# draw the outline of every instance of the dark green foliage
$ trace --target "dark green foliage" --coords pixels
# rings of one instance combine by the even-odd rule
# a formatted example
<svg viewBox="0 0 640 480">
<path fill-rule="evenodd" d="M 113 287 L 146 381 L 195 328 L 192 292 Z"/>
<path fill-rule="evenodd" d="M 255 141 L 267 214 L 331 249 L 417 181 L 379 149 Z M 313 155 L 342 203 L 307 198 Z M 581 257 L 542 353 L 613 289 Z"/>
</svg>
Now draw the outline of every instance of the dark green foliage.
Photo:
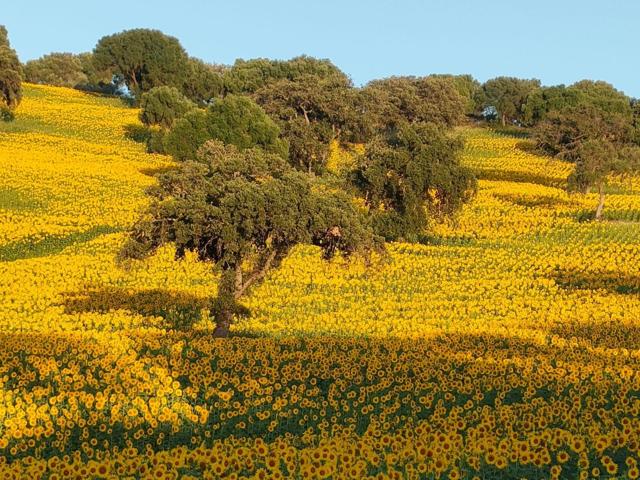
<svg viewBox="0 0 640 480">
<path fill-rule="evenodd" d="M 137 124 L 129 124 L 125 126 L 125 137 L 138 143 L 146 143 L 149 139 L 151 134 L 150 130 L 147 126 L 141 125 Z"/>
<path fill-rule="evenodd" d="M 0 24 L 0 116 L 4 120 L 13 120 L 13 115 L 12 110 L 20 103 L 22 96 L 22 79 L 23 73 L 21 64 L 15 51 L 11 48 L 6 28 Z"/>
<path fill-rule="evenodd" d="M 24 68 L 25 76 L 25 80 L 32 83 L 44 84 L 67 87 L 74 87 L 88 82 L 88 78 L 83 69 L 83 65 L 79 56 L 69 53 L 52 53 L 35 60 L 31 60 L 26 63 Z"/>
<path fill-rule="evenodd" d="M 194 159 L 198 148 L 205 143 L 208 139 L 212 138 L 208 131 L 208 115 L 206 110 L 200 109 L 196 109 L 189 112 L 176 122 L 164 138 L 164 150 L 176 160 L 183 161 L 190 159 Z"/>
<path fill-rule="evenodd" d="M 378 136 L 366 145 L 365 153 L 359 159 L 359 163 L 353 174 L 353 182 L 362 193 L 372 216 L 377 233 L 389 240 L 415 240 L 427 226 L 429 215 L 440 216 L 451 215 L 476 192 L 476 181 L 471 171 L 460 164 L 461 139 L 450 137 L 443 128 L 433 124 L 413 124 L 403 123 L 383 136 Z"/>
<path fill-rule="evenodd" d="M 617 90 L 609 83 L 601 81 L 582 80 L 572 85 L 570 88 L 580 93 L 580 103 L 590 105 L 604 112 L 629 118 L 631 117 L 632 111 L 630 99 L 622 92 Z"/>
<path fill-rule="evenodd" d="M 188 58 L 188 69 L 186 73 L 183 87 L 183 91 L 186 96 L 194 102 L 201 106 L 207 104 L 214 98 L 222 96 L 224 92 L 224 67 L 208 64 L 198 59 L 192 58 Z"/>
<path fill-rule="evenodd" d="M 322 78 L 315 76 L 307 75 L 294 80 L 285 79 L 273 82 L 256 92 L 255 97 L 257 101 L 272 117 L 277 119 L 285 137 L 289 143 L 289 156 L 291 164 L 303 171 L 320 173 L 324 171 L 329 151 L 329 144 L 334 139 L 351 139 L 362 130 L 357 109 L 357 91 L 353 89 L 349 80 L 344 77 L 334 77 Z"/>
<path fill-rule="evenodd" d="M 285 159 L 287 154 L 286 145 L 279 137 L 280 131 L 277 125 L 265 112 L 261 107 L 248 97 L 229 95 L 223 99 L 215 101 L 213 105 L 208 108 L 208 130 L 212 139 L 217 139 L 226 144 L 230 144 L 242 149 L 258 146 L 269 152 L 278 154 Z"/>
<path fill-rule="evenodd" d="M 430 122 L 450 127 L 458 125 L 462 122 L 467 105 L 467 100 L 459 92 L 458 87 L 453 79 L 438 77 L 428 77 L 416 80 L 417 93 L 422 103 L 422 111 L 419 121 L 426 122 Z"/>
<path fill-rule="evenodd" d="M 412 122 L 430 122 L 451 127 L 461 123 L 467 107 L 467 101 L 459 92 L 457 87 L 452 79 L 439 76 L 429 77 L 393 77 L 372 81 L 365 87 L 369 100 L 377 105 L 376 109 L 379 118 L 373 120 L 379 131 L 391 125 L 405 121 Z"/>
<path fill-rule="evenodd" d="M 147 148 L 147 153 L 154 153 L 165 154 L 166 152 L 164 145 L 164 141 L 166 134 L 166 130 L 161 129 L 157 129 L 149 128 L 149 136 L 146 142 Z"/>
<path fill-rule="evenodd" d="M 276 123 L 266 114 L 262 108 L 249 98 L 235 95 L 229 95 L 223 99 L 216 100 L 208 109 L 191 111 L 175 123 L 165 139 L 165 151 L 178 160 L 194 159 L 198 148 L 209 139 L 217 139 L 226 144 L 231 144 L 243 149 L 257 146 L 286 158 L 287 154 L 287 147 L 286 142 L 279 138 L 280 131 Z"/>
<path fill-rule="evenodd" d="M 190 110 L 196 106 L 180 92 L 177 88 L 168 86 L 162 86 L 153 88 L 141 96 L 140 105 L 140 120 L 146 125 L 156 125 L 165 128 L 170 128 L 176 119 L 180 118 Z"/>
<path fill-rule="evenodd" d="M 576 170 L 569 176 L 568 183 L 569 190 L 585 193 L 595 184 L 603 180 L 610 171 L 616 170 L 620 162 L 616 151 L 612 143 L 600 140 L 589 140 L 582 143 L 577 147 L 575 152 L 576 162 Z"/>
<path fill-rule="evenodd" d="M 432 78 L 442 78 L 451 81 L 456 90 L 464 99 L 466 103 L 465 113 L 470 115 L 477 111 L 476 101 L 476 97 L 482 85 L 471 75 L 467 74 L 456 75 L 446 74 L 434 74 L 429 76 Z"/>
<path fill-rule="evenodd" d="M 610 115 L 630 118 L 632 114 L 630 99 L 625 95 L 606 82 L 584 80 L 567 87 L 563 85 L 541 88 L 530 93 L 523 108 L 523 121 L 530 125 L 534 125 L 546 119 L 550 112 L 562 112 L 578 106 L 589 106 Z"/>
<path fill-rule="evenodd" d="M 604 206 L 607 177 L 612 174 L 624 175 L 640 171 L 640 147 L 617 147 L 613 142 L 601 139 L 590 139 L 580 143 L 574 152 L 576 167 L 573 173 L 568 177 L 568 190 L 586 193 L 593 187 L 597 188 L 599 195 L 599 202 L 594 217 L 596 221 L 601 219 Z"/>
<path fill-rule="evenodd" d="M 258 148 L 240 150 L 232 145 L 225 145 L 218 141 L 209 141 L 199 150 L 197 160 L 183 163 L 179 169 L 159 176 L 159 185 L 151 189 L 152 201 L 148 212 L 135 224 L 122 253 L 123 257 L 140 258 L 150 254 L 166 242 L 175 244 L 178 258 L 193 250 L 202 261 L 210 262 L 222 271 L 217 302 L 217 335 L 226 335 L 238 300 L 251 285 L 263 279 L 269 270 L 276 267 L 296 244 L 305 243 L 321 246 L 326 258 L 331 258 L 338 250 L 347 254 L 365 251 L 376 243 L 373 234 L 349 197 L 343 194 L 314 190 L 310 177 L 294 169 L 281 157 Z"/>
<path fill-rule="evenodd" d="M 523 109 L 529 95 L 540 87 L 540 81 L 536 79 L 521 79 L 513 77 L 499 77 L 489 80 L 482 85 L 482 89 L 477 92 L 476 103 L 480 110 L 491 107 L 495 108 L 502 124 L 503 125 L 514 120 L 519 121 L 523 121 Z"/>
<path fill-rule="evenodd" d="M 0 121 L 8 122 L 12 122 L 15 118 L 15 114 L 13 110 L 4 105 L 0 105 Z"/>
<path fill-rule="evenodd" d="M 178 40 L 157 30 L 143 29 L 133 29 L 101 38 L 95 48 L 93 62 L 98 71 L 108 72 L 121 78 L 132 93 L 138 97 L 143 93 L 157 86 L 167 85 L 182 88 L 189 68 L 188 57 Z"/>
<path fill-rule="evenodd" d="M 580 94 L 576 89 L 568 88 L 563 85 L 557 85 L 559 86 L 543 87 L 530 93 L 523 107 L 523 122 L 528 125 L 534 125 L 547 118 L 549 112 L 562 110 L 577 105 L 580 100 Z"/>
<path fill-rule="evenodd" d="M 599 194 L 599 202 L 595 212 L 595 219 L 600 221 L 604 206 L 607 177 L 612 174 L 629 174 L 640 170 L 640 148 L 634 145 L 634 116 L 630 99 L 605 82 L 581 81 L 564 90 L 554 109 L 543 108 L 546 117 L 536 125 L 534 136 L 537 147 L 546 153 L 576 163 L 575 169 L 568 179 L 568 190 L 585 193 L 595 186 Z"/>
<path fill-rule="evenodd" d="M 566 160 L 575 161 L 578 156 L 576 152 L 582 143 L 592 140 L 603 140 L 613 143 L 624 143 L 629 139 L 631 131 L 631 123 L 629 118 L 623 115 L 606 112 L 592 105 L 581 104 L 574 107 L 569 107 L 562 110 L 548 113 L 546 119 L 538 124 L 534 132 L 534 138 L 539 149 L 550 155 L 558 156 Z"/>
<path fill-rule="evenodd" d="M 640 147 L 640 100 L 635 99 L 631 101 L 632 109 L 632 122 L 631 141 Z"/>
<path fill-rule="evenodd" d="M 86 82 L 75 86 L 77 88 L 83 90 L 96 92 L 106 94 L 115 94 L 119 86 L 113 82 L 113 78 L 111 74 L 107 72 L 99 72 L 96 68 L 93 61 L 93 54 L 90 52 L 85 52 L 77 55 L 76 56 L 81 65 L 82 71 L 87 78 Z"/>
<path fill-rule="evenodd" d="M 285 61 L 265 59 L 237 60 L 233 67 L 226 71 L 224 77 L 226 91 L 232 93 L 254 93 L 270 83 L 280 80 L 287 80 L 294 81 L 305 76 L 312 76 L 318 78 L 330 78 L 328 77 L 347 79 L 346 75 L 327 59 L 318 59 L 304 55 Z"/>
</svg>

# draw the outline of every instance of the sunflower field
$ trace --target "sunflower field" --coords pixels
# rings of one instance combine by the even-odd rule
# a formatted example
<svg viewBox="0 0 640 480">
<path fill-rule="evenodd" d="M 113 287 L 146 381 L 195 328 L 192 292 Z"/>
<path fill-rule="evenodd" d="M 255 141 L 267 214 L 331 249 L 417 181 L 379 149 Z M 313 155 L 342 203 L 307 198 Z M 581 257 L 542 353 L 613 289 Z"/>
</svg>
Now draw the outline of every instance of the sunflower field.
<svg viewBox="0 0 640 480">
<path fill-rule="evenodd" d="M 138 122 L 138 112 L 115 99 L 62 88 L 28 85 L 14 121 L 0 126 L 0 479 L 132 478 L 383 479 L 640 479 L 640 178 L 612 178 L 608 185 L 604 222 L 585 221 L 597 203 L 596 194 L 568 195 L 564 187 L 573 165 L 532 153 L 524 140 L 479 127 L 460 128 L 465 140 L 464 160 L 479 177 L 479 194 L 454 220 L 434 224 L 418 244 L 394 243 L 369 263 L 338 258 L 326 263 L 315 247 L 300 247 L 243 302 L 251 314 L 236 320 L 230 339 L 212 339 L 214 324 L 207 307 L 216 290 L 216 274 L 192 256 L 177 262 L 169 247 L 148 260 L 125 265 L 115 262 L 126 231 L 146 205 L 145 188 L 155 183 L 154 174 L 173 165 L 169 157 L 145 153 L 144 146 L 127 138 L 125 131 Z"/>
</svg>

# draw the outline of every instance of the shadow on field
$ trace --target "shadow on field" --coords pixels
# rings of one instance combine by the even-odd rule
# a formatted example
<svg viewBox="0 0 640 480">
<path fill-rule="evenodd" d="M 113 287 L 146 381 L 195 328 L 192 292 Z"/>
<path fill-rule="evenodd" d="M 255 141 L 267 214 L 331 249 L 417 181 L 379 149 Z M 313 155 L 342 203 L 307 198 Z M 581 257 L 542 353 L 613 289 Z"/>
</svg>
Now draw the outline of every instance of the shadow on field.
<svg viewBox="0 0 640 480">
<path fill-rule="evenodd" d="M 145 168 L 138 170 L 144 175 L 154 177 L 162 174 L 177 170 L 179 167 L 169 165 L 171 166 L 155 167 L 149 168 Z"/>
<path fill-rule="evenodd" d="M 592 322 L 586 323 L 580 322 L 560 323 L 549 330 L 549 333 L 568 339 L 575 338 L 579 340 L 585 340 L 595 347 L 602 347 L 609 348 L 613 346 L 617 348 L 636 349 L 640 349 L 640 326 L 624 324 L 612 321 L 598 323 Z"/>
<path fill-rule="evenodd" d="M 563 186 L 564 181 L 555 178 L 537 174 L 519 171 L 502 170 L 492 169 L 480 169 L 476 171 L 476 175 L 479 180 L 500 181 L 538 184 L 546 186 L 559 188 Z"/>
<path fill-rule="evenodd" d="M 640 294 L 640 275 L 633 275 L 621 272 L 603 271 L 586 272 L 582 271 L 568 269 L 564 269 L 555 273 L 552 277 L 559 286 L 567 290 L 605 290 L 612 293 L 625 294 L 627 295 Z"/>
<path fill-rule="evenodd" d="M 0 261 L 14 261 L 18 260 L 42 257 L 56 254 L 75 244 L 88 242 L 100 236 L 121 231 L 121 229 L 107 225 L 100 225 L 92 228 L 83 232 L 77 232 L 61 236 L 49 236 L 37 241 L 26 239 L 0 246 Z"/>
<path fill-rule="evenodd" d="M 68 314 L 88 312 L 105 313 L 115 310 L 125 310 L 145 316 L 156 316 L 161 317 L 167 322 L 167 327 L 175 329 L 187 329 L 191 327 L 202 318 L 202 311 L 211 307 L 211 300 L 187 293 L 162 289 L 156 289 L 140 291 L 130 291 L 126 289 L 115 287 L 103 287 L 67 294 L 63 302 L 64 311 Z"/>
<path fill-rule="evenodd" d="M 569 201 L 559 198 L 551 196 L 534 196 L 524 197 L 520 195 L 510 194 L 495 194 L 495 197 L 501 200 L 507 201 L 522 207 L 553 208 L 564 205 L 570 205 Z"/>
</svg>

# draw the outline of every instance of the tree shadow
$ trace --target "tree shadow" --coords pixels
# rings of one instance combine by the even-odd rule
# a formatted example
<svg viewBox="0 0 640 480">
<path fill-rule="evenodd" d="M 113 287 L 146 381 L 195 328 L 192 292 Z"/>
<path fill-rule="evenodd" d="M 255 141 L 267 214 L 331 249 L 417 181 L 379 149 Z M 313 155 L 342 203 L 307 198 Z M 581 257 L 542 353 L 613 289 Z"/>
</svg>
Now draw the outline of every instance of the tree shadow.
<svg viewBox="0 0 640 480">
<path fill-rule="evenodd" d="M 569 205 L 571 202 L 552 196 L 535 196 L 525 197 L 513 194 L 496 194 L 496 198 L 513 203 L 520 206 L 532 208 L 536 207 L 539 208 L 554 208 L 563 205 Z"/>
<path fill-rule="evenodd" d="M 135 142 L 140 143 L 146 143 L 150 137 L 150 132 L 149 128 L 143 125 L 132 123 L 124 126 L 124 136 L 129 139 Z"/>
<path fill-rule="evenodd" d="M 588 272 L 571 269 L 563 269 L 556 272 L 552 277 L 561 288 L 568 290 L 605 290 L 612 293 L 625 294 L 629 295 L 640 294 L 640 275 L 635 275 L 617 271 L 598 271 Z"/>
<path fill-rule="evenodd" d="M 53 255 L 61 252 L 68 247 L 77 244 L 89 242 L 100 236 L 121 231 L 121 228 L 115 227 L 108 225 L 101 225 L 82 232 L 77 232 L 62 236 L 54 235 L 45 237 L 35 242 L 29 239 L 22 240 L 4 245 L 0 246 L 0 262 L 5 261 L 13 261 Z"/>
<path fill-rule="evenodd" d="M 145 168 L 138 170 L 144 175 L 153 177 L 176 170 L 180 167 L 173 165 L 169 165 L 167 166 L 155 167 Z"/>
<path fill-rule="evenodd" d="M 580 322 L 560 323 L 549 330 L 549 333 L 568 339 L 573 338 L 588 341 L 592 346 L 609 348 L 614 344 L 617 348 L 636 349 L 640 349 L 640 326 L 620 323 L 611 321 L 599 323 L 593 322 L 588 323 L 584 322 Z"/>
<path fill-rule="evenodd" d="M 104 313 L 115 310 L 126 310 L 147 317 L 159 317 L 163 318 L 168 328 L 179 330 L 186 330 L 202 319 L 203 312 L 211 308 L 211 299 L 198 296 L 184 292 L 161 289 L 155 289 L 132 292 L 126 289 L 115 287 L 101 287 L 101 288 L 69 293 L 65 295 L 62 303 L 65 313 L 74 314 L 87 312 Z"/>
<path fill-rule="evenodd" d="M 479 180 L 496 181 L 539 184 L 545 186 L 559 188 L 563 186 L 565 180 L 559 180 L 559 179 L 535 173 L 509 170 L 503 169 L 478 169 L 475 174 Z"/>
</svg>

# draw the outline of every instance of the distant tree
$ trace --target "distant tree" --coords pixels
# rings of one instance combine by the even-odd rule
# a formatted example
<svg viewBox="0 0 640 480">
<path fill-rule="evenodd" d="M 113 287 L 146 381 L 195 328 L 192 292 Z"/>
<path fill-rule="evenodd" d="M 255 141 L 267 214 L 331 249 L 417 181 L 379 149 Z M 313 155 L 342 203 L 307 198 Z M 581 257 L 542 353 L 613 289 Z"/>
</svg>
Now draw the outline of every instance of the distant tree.
<svg viewBox="0 0 640 480">
<path fill-rule="evenodd" d="M 121 255 L 125 258 L 141 258 L 150 254 L 163 244 L 174 243 L 178 259 L 188 251 L 194 251 L 200 260 L 211 263 L 221 273 L 216 301 L 212 309 L 216 320 L 215 337 L 227 337 L 235 313 L 241 311 L 238 302 L 251 286 L 263 280 L 269 271 L 277 267 L 295 245 L 303 243 L 319 246 L 327 260 L 339 251 L 347 255 L 367 251 L 376 245 L 376 239 L 363 216 L 345 194 L 314 190 L 311 177 L 295 170 L 281 157 L 257 148 L 241 150 L 217 141 L 209 141 L 199 151 L 196 162 L 184 162 L 177 170 L 159 176 L 159 185 L 151 190 L 152 202 L 147 213 L 135 224 Z"/>
<path fill-rule="evenodd" d="M 280 125 L 283 135 L 289 141 L 289 156 L 291 164 L 303 171 L 320 173 L 324 171 L 329 152 L 329 145 L 332 140 L 338 139 L 343 135 L 348 136 L 354 134 L 360 127 L 357 121 L 357 113 L 355 109 L 356 93 L 349 80 L 344 77 L 334 77 L 320 78 L 312 75 L 308 75 L 292 80 L 285 79 L 270 83 L 256 92 L 255 99 Z"/>
<path fill-rule="evenodd" d="M 632 140 L 636 145 L 640 146 L 640 99 L 635 99 L 631 101 L 633 114 L 632 117 L 632 127 L 633 129 L 631 134 Z"/>
<path fill-rule="evenodd" d="M 175 158 L 182 161 L 195 158 L 197 150 L 206 140 L 213 139 L 219 140 L 226 144 L 231 144 L 241 149 L 251 148 L 255 146 L 263 148 L 269 152 L 278 154 L 286 158 L 288 153 L 286 142 L 280 138 L 280 128 L 264 111 L 261 107 L 248 97 L 229 95 L 222 99 L 217 100 L 205 110 L 197 110 L 190 112 L 176 122 L 165 138 L 165 150 Z"/>
<path fill-rule="evenodd" d="M 539 149 L 545 153 L 554 156 L 570 161 L 576 161 L 576 151 L 584 143 L 588 141 L 602 140 L 614 144 L 624 144 L 630 140 L 631 130 L 631 118 L 623 114 L 610 113 L 589 104 L 580 104 L 573 107 L 567 107 L 562 110 L 549 112 L 544 120 L 538 123 L 534 130 L 534 138 Z"/>
<path fill-rule="evenodd" d="M 457 75 L 447 74 L 434 74 L 429 76 L 429 78 L 440 78 L 450 80 L 453 84 L 457 91 L 463 98 L 466 104 L 465 113 L 469 115 L 475 113 L 477 109 L 476 104 L 476 97 L 481 88 L 481 84 L 472 76 L 468 74 Z"/>
<path fill-rule="evenodd" d="M 564 110 L 580 103 L 580 94 L 577 90 L 569 88 L 563 85 L 556 85 L 558 86 L 544 87 L 531 91 L 528 96 L 522 110 L 524 123 L 528 125 L 534 125 L 545 119 L 550 112 Z"/>
<path fill-rule="evenodd" d="M 237 60 L 235 64 L 225 72 L 225 88 L 228 93 L 251 94 L 256 92 L 270 83 L 282 80 L 294 81 L 302 77 L 311 76 L 319 78 L 340 78 L 347 81 L 348 77 L 327 59 L 318 59 L 303 55 L 286 61 L 266 59 L 262 58 L 249 60 Z"/>
<path fill-rule="evenodd" d="M 631 99 L 622 92 L 616 89 L 609 83 L 602 81 L 583 80 L 573 84 L 570 88 L 580 93 L 580 103 L 593 106 L 604 112 L 630 118 L 632 116 Z"/>
<path fill-rule="evenodd" d="M 372 217 L 376 232 L 389 240 L 416 240 L 427 226 L 430 215 L 440 217 L 453 214 L 461 205 L 472 197 L 476 189 L 476 181 L 471 171 L 461 164 L 460 155 L 463 145 L 461 140 L 450 136 L 443 127 L 432 124 L 419 123 L 411 124 L 405 122 L 383 135 L 378 136 L 366 144 L 365 152 L 358 160 L 358 164 L 352 175 L 353 184 L 361 191 Z"/>
<path fill-rule="evenodd" d="M 107 71 L 114 75 L 121 77 L 131 92 L 138 97 L 143 93 L 154 87 L 166 85 L 182 88 L 189 68 L 188 57 L 178 40 L 157 30 L 141 29 L 133 29 L 107 36 L 100 39 L 93 52 L 95 68 L 99 71 Z"/>
<path fill-rule="evenodd" d="M 104 93 L 112 93 L 116 90 L 108 75 L 99 75 L 93 64 L 93 57 L 91 53 L 74 54 L 70 53 L 59 53 L 55 52 L 43 56 L 39 59 L 27 61 L 24 68 L 25 80 L 32 83 L 43 84 L 103 92 Z"/>
<path fill-rule="evenodd" d="M 77 55 L 77 57 L 80 62 L 83 72 L 87 78 L 86 84 L 85 82 L 75 86 L 79 89 L 107 94 L 115 94 L 119 86 L 113 82 L 113 76 L 108 72 L 102 71 L 98 71 L 94 64 L 92 52 L 85 52 Z"/>
<path fill-rule="evenodd" d="M 554 108 L 547 111 L 544 119 L 535 126 L 534 138 L 539 149 L 546 153 L 575 163 L 575 169 L 568 179 L 568 187 L 569 191 L 587 192 L 592 188 L 596 188 L 599 195 L 599 202 L 595 212 L 595 220 L 601 220 L 605 199 L 605 189 L 608 177 L 613 174 L 622 175 L 637 172 L 640 167 L 640 148 L 634 144 L 634 119 L 631 100 L 606 82 L 581 81 L 567 88 L 562 94 L 562 99 L 557 101 Z"/>
<path fill-rule="evenodd" d="M 568 87 L 561 85 L 549 87 L 543 87 L 530 93 L 523 108 L 523 121 L 530 125 L 534 125 L 545 119 L 550 112 L 562 112 L 577 106 L 589 106 L 607 114 L 631 118 L 632 112 L 630 99 L 623 93 L 617 90 L 610 84 L 600 81 L 583 80 Z"/>
<path fill-rule="evenodd" d="M 189 58 L 188 63 L 188 67 L 185 74 L 184 83 L 182 90 L 187 97 L 201 106 L 208 104 L 214 98 L 222 96 L 224 92 L 224 73 L 227 68 L 208 64 L 198 59 L 193 58 Z"/>
<path fill-rule="evenodd" d="M 458 90 L 459 87 L 453 79 L 438 77 L 425 77 L 416 80 L 417 92 L 422 104 L 422 112 L 419 121 L 440 124 L 448 127 L 452 127 L 460 124 L 463 120 L 467 105 L 467 101 Z"/>
<path fill-rule="evenodd" d="M 523 116 L 523 108 L 528 97 L 531 93 L 540 87 L 540 81 L 536 79 L 521 79 L 513 77 L 499 77 L 489 80 L 482 85 L 482 89 L 478 92 L 476 100 L 479 109 L 494 107 L 503 126 L 509 121 L 518 120 L 522 120 Z"/>
<path fill-rule="evenodd" d="M 21 64 L 15 51 L 11 48 L 6 28 L 0 24 L 0 116 L 4 119 L 12 119 L 13 115 L 12 110 L 20 103 L 22 96 L 22 77 L 23 73 Z"/>
<path fill-rule="evenodd" d="M 430 77 L 393 77 L 372 81 L 365 88 L 369 93 L 370 99 L 379 105 L 378 110 L 380 117 L 376 122 L 379 130 L 386 126 L 405 121 L 412 122 L 432 122 L 450 127 L 459 124 L 463 118 L 467 105 L 454 82 L 449 78 L 434 76 Z"/>
<path fill-rule="evenodd" d="M 74 87 L 88 82 L 88 78 L 83 69 L 83 64 L 78 56 L 70 53 L 50 53 L 38 59 L 29 61 L 25 65 L 24 69 L 25 75 L 25 80 L 32 83 L 44 84 L 67 87 Z"/>
<path fill-rule="evenodd" d="M 608 177 L 613 174 L 622 175 L 640 173 L 640 147 L 620 147 L 611 142 L 600 139 L 591 139 L 580 143 L 574 153 L 576 161 L 575 171 L 568 177 L 568 190 L 586 193 L 592 188 L 596 187 L 599 198 L 595 214 L 595 220 L 601 220 L 605 203 L 605 190 Z"/>
<path fill-rule="evenodd" d="M 140 119 L 146 126 L 156 125 L 167 129 L 171 127 L 175 121 L 183 116 L 190 110 L 196 106 L 176 88 L 167 86 L 162 86 L 153 88 L 141 96 L 140 107 Z"/>
</svg>

